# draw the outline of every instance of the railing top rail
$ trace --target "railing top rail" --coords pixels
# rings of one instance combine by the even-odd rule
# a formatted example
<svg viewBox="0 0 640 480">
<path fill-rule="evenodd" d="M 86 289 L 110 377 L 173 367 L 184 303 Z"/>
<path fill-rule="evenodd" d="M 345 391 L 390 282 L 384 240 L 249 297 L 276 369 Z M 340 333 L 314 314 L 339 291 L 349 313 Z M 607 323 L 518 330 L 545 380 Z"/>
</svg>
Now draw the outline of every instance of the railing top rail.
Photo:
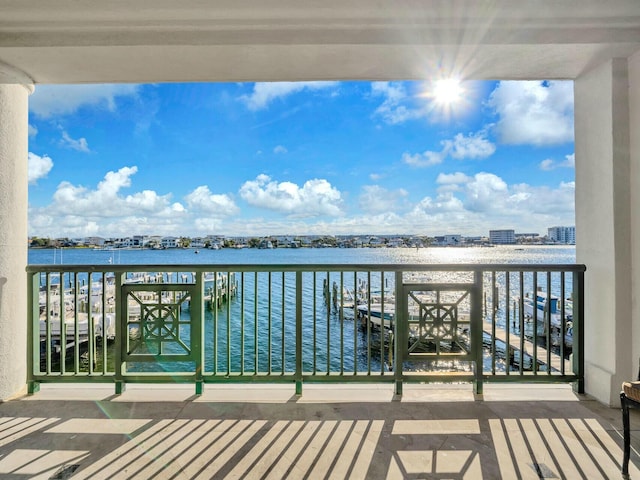
<svg viewBox="0 0 640 480">
<path fill-rule="evenodd" d="M 236 272 L 292 272 L 361 271 L 412 272 L 423 271 L 446 272 L 540 272 L 573 272 L 577 273 L 586 271 L 586 265 L 582 264 L 417 264 L 215 264 L 164 264 L 146 265 L 142 264 L 92 265 L 75 264 L 59 265 L 44 264 L 38 265 L 28 265 L 25 270 L 29 273 L 69 271 L 67 272 L 134 272 L 138 271 L 151 272 L 219 272 L 229 271 Z"/>
</svg>

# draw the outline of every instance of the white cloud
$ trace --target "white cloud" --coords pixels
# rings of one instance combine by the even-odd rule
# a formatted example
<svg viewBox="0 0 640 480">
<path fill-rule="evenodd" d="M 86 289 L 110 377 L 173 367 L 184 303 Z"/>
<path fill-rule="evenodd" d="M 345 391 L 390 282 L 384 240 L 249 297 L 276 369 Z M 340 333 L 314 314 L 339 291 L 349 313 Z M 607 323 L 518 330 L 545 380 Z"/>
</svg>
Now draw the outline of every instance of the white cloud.
<svg viewBox="0 0 640 480">
<path fill-rule="evenodd" d="M 446 155 L 442 152 L 426 151 L 422 153 L 411 154 L 407 152 L 403 153 L 402 158 L 402 162 L 415 167 L 424 167 L 436 165 L 442 163 Z"/>
<path fill-rule="evenodd" d="M 340 192 L 324 179 L 314 179 L 306 181 L 302 187 L 290 182 L 273 182 L 269 176 L 261 174 L 254 180 L 245 182 L 240 189 L 240 196 L 248 203 L 254 206 L 286 213 L 292 216 L 308 217 L 328 215 L 335 216 L 342 214 L 341 204 L 342 200 Z"/>
<path fill-rule="evenodd" d="M 383 103 L 375 110 L 374 115 L 380 116 L 387 124 L 400 124 L 408 121 L 427 117 L 429 113 L 429 107 L 425 104 L 417 108 L 412 103 L 412 99 L 407 93 L 403 84 L 398 82 L 372 82 L 371 87 L 371 92 L 373 96 L 384 98 Z"/>
<path fill-rule="evenodd" d="M 402 158 L 402 162 L 415 167 L 424 167 L 436 165 L 441 163 L 448 157 L 460 160 L 469 159 L 483 159 L 492 155 L 495 151 L 496 146 L 486 138 L 486 132 L 482 131 L 477 133 L 466 136 L 461 133 L 456 134 L 453 139 L 441 141 L 442 151 L 426 151 L 422 153 L 411 154 L 407 152 L 403 153 Z"/>
<path fill-rule="evenodd" d="M 544 234 L 549 226 L 556 223 L 574 224 L 575 220 L 574 208 L 575 186 L 574 182 L 560 183 L 556 188 L 549 186 L 536 187 L 526 184 L 508 185 L 502 178 L 493 174 L 482 172 L 470 177 L 458 172 L 450 175 L 441 174 L 438 178 L 438 182 L 442 187 L 438 189 L 438 195 L 434 198 L 428 196 L 422 199 L 404 219 L 407 224 L 428 225 L 430 234 L 435 234 L 450 230 L 452 225 L 461 233 L 469 235 L 488 234 L 488 230 L 494 228 L 513 228 L 517 231 L 536 231 Z"/>
<path fill-rule="evenodd" d="M 28 126 L 28 136 L 30 137 L 34 137 L 37 135 L 38 131 L 37 127 L 34 126 L 30 124 Z"/>
<path fill-rule="evenodd" d="M 555 169 L 554 160 L 550 159 L 545 159 L 540 162 L 539 166 L 541 170 L 548 171 Z"/>
<path fill-rule="evenodd" d="M 131 176 L 137 172 L 137 167 L 124 167 L 117 171 L 108 172 L 94 191 L 80 185 L 74 185 L 67 181 L 61 182 L 53 196 L 52 213 L 58 215 L 83 215 L 99 217 L 116 217 L 164 214 L 168 212 L 180 212 L 182 208 L 179 204 L 170 204 L 170 195 L 158 195 L 155 191 L 146 190 L 125 196 L 120 194 L 121 189 L 131 187 Z"/>
<path fill-rule="evenodd" d="M 531 81 L 502 81 L 491 94 L 487 105 L 493 108 L 500 118 L 495 127 L 501 142 L 508 144 L 527 144 L 539 146 L 572 142 L 574 138 L 574 132 L 573 83 L 569 81 L 553 81 L 549 82 Z"/>
<path fill-rule="evenodd" d="M 237 214 L 239 210 L 237 206 L 231 197 L 225 194 L 213 194 L 207 186 L 199 186 L 186 196 L 185 199 L 190 209 L 206 212 L 208 216 L 215 218 L 221 218 Z"/>
<path fill-rule="evenodd" d="M 67 132 L 63 130 L 62 135 L 61 145 L 65 146 L 74 150 L 81 151 L 81 152 L 90 153 L 90 150 L 88 146 L 87 140 L 84 138 L 75 139 L 71 138 Z"/>
<path fill-rule="evenodd" d="M 370 213 L 378 213 L 391 212 L 395 210 L 399 207 L 399 201 L 408 195 L 407 191 L 403 189 L 392 191 L 377 185 L 367 185 L 362 187 L 362 192 L 359 198 L 359 206 L 362 211 Z"/>
<path fill-rule="evenodd" d="M 494 144 L 487 140 L 484 132 L 480 132 L 466 136 L 461 133 L 456 134 L 453 140 L 445 140 L 441 142 L 443 146 L 443 152 L 455 159 L 481 159 L 489 157 L 494 153 L 496 148 Z"/>
<path fill-rule="evenodd" d="M 125 84 L 90 84 L 88 85 L 38 85 L 29 100 L 29 110 L 40 118 L 48 118 L 58 115 L 66 115 L 74 113 L 81 108 L 87 106 L 104 108 L 113 112 L 116 108 L 116 98 L 124 96 L 132 96 L 136 95 L 140 87 L 139 85 Z"/>
<path fill-rule="evenodd" d="M 42 156 L 39 156 L 29 151 L 28 156 L 28 183 L 33 184 L 37 182 L 40 178 L 44 178 L 50 172 L 53 167 L 53 162 L 51 158 L 46 155 Z"/>
<path fill-rule="evenodd" d="M 504 202 L 505 196 L 508 192 L 508 186 L 501 178 L 494 174 L 484 172 L 480 172 L 474 176 L 472 180 L 466 183 L 465 188 L 465 196 L 466 194 L 465 206 L 468 210 L 478 212 L 492 209 Z"/>
<path fill-rule="evenodd" d="M 285 147 L 281 145 L 279 145 L 275 147 L 273 151 L 276 154 L 284 154 L 288 153 L 288 149 Z"/>
<path fill-rule="evenodd" d="M 95 189 L 65 181 L 61 182 L 53 195 L 52 203 L 44 207 L 30 207 L 29 216 L 29 227 L 36 235 L 49 236 L 81 237 L 89 235 L 118 236 L 129 236 L 135 234 L 152 234 L 163 235 L 183 233 L 188 213 L 180 202 L 171 202 L 171 194 L 162 195 L 150 190 L 144 190 L 125 195 L 121 191 L 131 186 L 131 178 L 137 171 L 137 167 L 133 166 L 107 173 Z"/>
<path fill-rule="evenodd" d="M 559 168 L 575 168 L 575 154 L 570 154 L 565 156 L 565 160 L 560 162 L 555 161 L 552 159 L 546 159 L 540 162 L 539 166 L 540 170 L 549 171 Z"/>
<path fill-rule="evenodd" d="M 471 181 L 473 177 L 470 177 L 461 172 L 457 172 L 452 174 L 448 174 L 440 173 L 436 179 L 436 183 L 440 185 L 459 184 L 467 183 Z"/>
<path fill-rule="evenodd" d="M 264 109 L 273 101 L 304 90 L 320 90 L 334 88 L 340 83 L 334 82 L 312 81 L 314 82 L 261 82 L 255 83 L 251 94 L 241 96 L 240 100 L 246 104 L 248 109 L 254 111 Z"/>
<path fill-rule="evenodd" d="M 383 174 L 375 173 L 370 173 L 369 176 L 370 180 L 374 181 L 378 181 L 385 177 L 384 176 Z"/>
</svg>

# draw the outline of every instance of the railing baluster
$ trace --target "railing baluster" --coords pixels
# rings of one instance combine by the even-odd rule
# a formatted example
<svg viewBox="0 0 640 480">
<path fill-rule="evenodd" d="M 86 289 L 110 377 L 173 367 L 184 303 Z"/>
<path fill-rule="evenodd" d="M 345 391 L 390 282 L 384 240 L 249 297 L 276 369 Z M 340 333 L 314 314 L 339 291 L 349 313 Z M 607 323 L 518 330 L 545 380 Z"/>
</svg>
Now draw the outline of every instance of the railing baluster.
<svg viewBox="0 0 640 480">
<path fill-rule="evenodd" d="M 547 337 L 546 348 L 547 354 L 546 358 L 547 368 L 547 374 L 551 376 L 551 353 L 553 341 L 552 334 L 552 328 L 554 328 L 551 322 L 551 299 L 551 280 L 552 272 L 548 270 L 547 274 L 547 282 L 546 286 L 547 292 Z"/>
<path fill-rule="evenodd" d="M 46 371 L 47 375 L 51 375 L 52 363 L 52 353 L 51 344 L 52 340 L 51 327 L 53 310 L 53 306 L 51 300 L 51 290 L 50 273 L 46 273 L 45 281 L 46 283 L 45 289 L 46 301 L 45 299 L 46 307 L 46 315 L 45 313 L 46 323 L 45 327 L 46 333 Z"/>
<path fill-rule="evenodd" d="M 491 371 L 492 375 L 495 375 L 496 369 L 496 321 L 497 323 L 496 315 L 498 308 L 498 302 L 496 284 L 496 271 L 491 271 L 492 281 L 491 283 L 492 287 L 492 297 L 491 330 L 491 343 L 490 341 L 491 349 Z"/>
<path fill-rule="evenodd" d="M 533 300 L 533 346 L 532 345 L 533 357 L 532 368 L 534 375 L 537 375 L 538 371 L 537 349 L 538 329 L 538 310 L 537 306 L 538 278 L 538 271 L 533 272 L 533 294 L 532 292 Z"/>
<path fill-rule="evenodd" d="M 327 295 L 329 295 L 329 283 L 330 281 L 329 276 L 329 272 L 326 272 L 325 282 L 323 286 L 323 292 L 326 308 L 326 333 L 327 339 L 326 343 L 327 347 L 326 357 L 327 361 L 327 375 L 331 374 L 331 344 L 330 315 L 330 311 L 329 307 L 327 303 Z"/>
<path fill-rule="evenodd" d="M 353 270 L 353 300 L 354 304 L 353 309 L 353 313 L 354 329 L 357 329 L 359 321 L 360 322 L 358 306 L 358 272 Z M 355 356 L 355 351 L 354 354 Z"/>
<path fill-rule="evenodd" d="M 371 324 L 370 317 L 367 323 L 366 328 L 367 360 L 367 371 L 370 376 L 371 370 L 371 366 L 370 362 L 371 354 Z M 354 373 L 357 371 L 357 363 L 355 359 L 357 359 L 357 327 L 354 333 Z M 371 271 L 367 271 L 367 282 L 369 291 L 368 295 L 371 297 Z M 384 312 L 383 314 L 381 320 L 383 326 Z M 382 313 L 384 311 L 384 307 L 382 305 Z"/>
<path fill-rule="evenodd" d="M 59 294 L 59 312 L 60 334 L 59 360 L 60 364 L 60 371 L 61 375 L 65 375 L 66 371 L 66 353 L 67 341 L 66 318 L 65 298 L 66 298 L 64 283 L 64 271 L 59 271 L 59 282 L 58 286 Z"/>
<path fill-rule="evenodd" d="M 258 303 L 259 299 L 258 288 L 258 272 L 254 272 L 254 337 L 254 374 L 257 375 L 259 371 L 259 344 L 258 340 L 259 336 L 258 331 Z"/>
<path fill-rule="evenodd" d="M 218 346 L 218 331 L 219 327 L 218 320 L 218 271 L 213 272 L 213 284 L 212 289 L 211 298 L 213 313 L 213 369 L 214 375 L 218 375 L 218 353 L 219 355 Z"/>
<path fill-rule="evenodd" d="M 385 364 L 384 357 L 385 347 L 384 349 L 385 328 L 384 324 L 385 310 L 385 291 L 386 293 L 385 284 L 385 273 L 383 270 L 381 273 L 381 282 L 382 298 L 381 315 L 382 319 L 381 321 L 381 325 L 379 329 L 380 343 L 380 374 L 383 375 L 385 374 L 384 366 Z M 368 354 L 369 362 L 371 361 L 371 355 L 370 346 L 371 342 L 369 342 L 369 350 Z M 369 369 L 369 375 L 371 372 Z M 390 323 L 391 325 L 391 318 Z"/>
<path fill-rule="evenodd" d="M 313 350 L 312 371 L 314 375 L 317 374 L 317 352 L 318 348 L 317 337 L 317 299 L 318 295 L 317 288 L 317 276 L 318 272 L 313 271 L 313 312 L 312 316 L 313 322 L 312 328 L 313 336 Z"/>
<path fill-rule="evenodd" d="M 561 322 L 560 345 L 560 356 L 561 374 L 564 375 L 565 373 L 565 340 L 567 332 L 567 321 L 565 281 L 565 273 L 563 270 L 560 274 L 560 287 L 561 309 Z"/>
<path fill-rule="evenodd" d="M 505 274 L 505 361 L 505 374 L 508 376 L 510 373 L 510 352 L 511 348 L 510 339 L 510 321 L 511 313 L 510 309 L 511 297 L 511 289 L 510 282 L 511 272 L 506 271 Z"/>
<path fill-rule="evenodd" d="M 245 282 L 244 271 L 240 272 L 241 284 L 241 299 L 240 322 L 241 337 L 240 344 L 240 353 L 241 359 L 240 372 L 243 376 L 245 372 Z M 229 298 L 228 304 L 231 303 Z"/>
<path fill-rule="evenodd" d="M 302 352 L 303 354 L 302 342 L 302 272 L 297 270 L 295 281 L 296 294 L 295 297 L 295 335 L 296 339 L 295 350 L 295 391 L 296 395 L 302 395 Z"/>
<path fill-rule="evenodd" d="M 226 275 L 226 354 L 227 372 L 227 376 L 229 376 L 232 370 L 231 367 L 231 350 L 232 346 L 231 331 L 231 304 L 230 300 L 231 296 L 231 272 L 227 270 Z"/>
<path fill-rule="evenodd" d="M 285 314 L 286 310 L 285 283 L 286 274 L 283 270 L 282 275 L 281 298 L 281 375 L 284 375 L 286 371 L 285 364 L 286 366 L 286 359 L 285 336 Z"/>
<path fill-rule="evenodd" d="M 520 346 L 519 374 L 522 376 L 524 372 L 525 354 L 524 341 L 525 343 L 525 329 L 524 296 L 525 295 L 524 288 L 524 272 L 520 270 L 519 275 L 519 285 L 520 289 L 519 300 L 519 324 Z M 515 351 L 514 356 L 515 358 Z"/>
<path fill-rule="evenodd" d="M 344 364 L 345 350 L 344 352 L 345 345 L 344 336 L 345 338 L 344 329 L 344 323 L 341 321 L 339 321 L 340 343 L 339 352 L 340 350 L 340 365 L 339 369 L 340 375 L 344 375 Z M 329 293 L 326 305 L 328 310 L 332 308 L 333 302 L 331 295 L 334 293 L 332 288 Z M 336 294 L 337 292 L 337 286 L 336 288 Z"/>
<path fill-rule="evenodd" d="M 270 270 L 268 273 L 268 316 L 267 314 L 268 322 L 267 326 L 268 330 L 268 374 L 271 375 L 272 373 L 272 286 L 272 273 Z"/>
</svg>

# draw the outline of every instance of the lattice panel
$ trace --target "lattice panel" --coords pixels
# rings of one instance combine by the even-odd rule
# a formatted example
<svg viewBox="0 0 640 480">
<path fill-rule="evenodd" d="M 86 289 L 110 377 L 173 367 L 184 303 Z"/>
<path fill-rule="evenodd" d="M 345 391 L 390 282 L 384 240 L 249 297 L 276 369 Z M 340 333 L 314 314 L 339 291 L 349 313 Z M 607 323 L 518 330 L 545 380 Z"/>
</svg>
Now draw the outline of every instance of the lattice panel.
<svg viewBox="0 0 640 480">
<path fill-rule="evenodd" d="M 471 353 L 470 336 L 470 294 L 468 290 L 453 291 L 449 290 L 443 291 L 434 288 L 429 290 L 413 291 L 408 292 L 408 352 L 409 356 L 465 355 Z"/>
<path fill-rule="evenodd" d="M 150 287 L 130 286 L 124 287 L 126 300 L 127 340 L 124 354 L 125 360 L 134 361 L 151 361 L 155 362 L 183 360 L 193 360 L 193 330 L 188 308 L 194 296 L 190 286 L 182 285 L 178 286 L 159 285 Z"/>
</svg>

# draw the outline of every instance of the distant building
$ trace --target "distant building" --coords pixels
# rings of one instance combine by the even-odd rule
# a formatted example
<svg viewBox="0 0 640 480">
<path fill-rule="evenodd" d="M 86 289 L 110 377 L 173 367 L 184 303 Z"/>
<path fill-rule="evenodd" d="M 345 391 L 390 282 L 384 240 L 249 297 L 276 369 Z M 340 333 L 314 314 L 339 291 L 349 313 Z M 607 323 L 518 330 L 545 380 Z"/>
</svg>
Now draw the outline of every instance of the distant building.
<svg viewBox="0 0 640 480">
<path fill-rule="evenodd" d="M 576 244 L 575 233 L 575 226 L 565 227 L 567 226 L 556 226 L 554 227 L 548 228 L 548 235 L 549 240 L 559 243 L 568 244 Z"/>
<path fill-rule="evenodd" d="M 516 244 L 515 231 L 513 230 L 490 230 L 489 235 L 489 240 L 491 244 Z"/>
<path fill-rule="evenodd" d="M 177 248 L 179 239 L 176 237 L 163 237 L 161 241 L 161 246 L 164 248 Z"/>
<path fill-rule="evenodd" d="M 434 239 L 434 245 L 439 246 L 457 246 L 462 244 L 462 236 L 458 234 L 453 235 L 435 236 Z"/>
<path fill-rule="evenodd" d="M 102 247 L 105 243 L 105 239 L 101 237 L 86 237 L 84 241 L 84 244 L 90 246 Z"/>
</svg>

